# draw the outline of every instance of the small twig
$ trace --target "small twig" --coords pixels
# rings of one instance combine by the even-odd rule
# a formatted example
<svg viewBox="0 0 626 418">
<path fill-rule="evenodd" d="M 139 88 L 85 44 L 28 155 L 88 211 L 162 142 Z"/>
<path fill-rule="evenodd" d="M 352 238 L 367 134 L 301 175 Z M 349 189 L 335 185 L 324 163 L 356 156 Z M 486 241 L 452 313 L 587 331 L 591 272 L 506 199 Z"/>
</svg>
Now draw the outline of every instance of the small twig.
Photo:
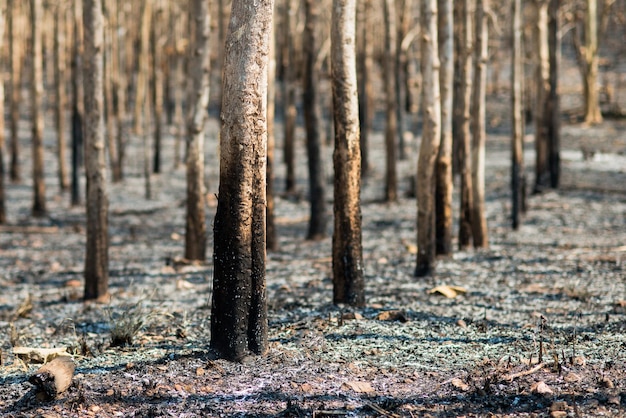
<svg viewBox="0 0 626 418">
<path fill-rule="evenodd" d="M 539 363 L 534 367 L 528 370 L 527 370 L 520 372 L 511 374 L 504 376 L 504 380 L 512 381 L 513 380 L 519 377 L 525 376 L 536 372 L 543 368 L 545 364 L 543 363 Z"/>
</svg>

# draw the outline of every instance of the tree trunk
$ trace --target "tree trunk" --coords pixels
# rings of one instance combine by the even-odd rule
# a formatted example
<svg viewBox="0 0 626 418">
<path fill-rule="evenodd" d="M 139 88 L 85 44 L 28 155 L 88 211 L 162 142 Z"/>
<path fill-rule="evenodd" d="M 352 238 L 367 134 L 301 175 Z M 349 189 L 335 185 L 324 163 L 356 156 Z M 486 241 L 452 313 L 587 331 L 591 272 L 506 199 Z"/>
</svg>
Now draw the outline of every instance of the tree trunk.
<svg viewBox="0 0 626 418">
<path fill-rule="evenodd" d="M 458 92 L 460 121 L 458 127 L 458 137 L 459 165 L 461 185 L 460 196 L 459 237 L 459 247 L 461 251 L 471 245 L 472 239 L 472 218 L 473 196 L 471 148 L 471 131 L 470 127 L 471 113 L 472 81 L 472 55 L 473 41 L 472 10 L 474 6 L 474 0 L 462 0 L 458 5 L 461 9 L 460 14 L 462 18 L 460 40 L 461 45 L 460 82 L 460 88 Z"/>
<path fill-rule="evenodd" d="M 283 57 L 283 70 L 284 78 L 283 83 L 284 135 L 284 160 L 286 167 L 286 184 L 285 189 L 288 194 L 295 193 L 296 189 L 295 158 L 295 133 L 297 112 L 295 100 L 296 90 L 296 70 L 294 44 L 296 13 L 296 4 L 294 0 L 286 0 L 285 15 L 285 28 L 284 32 L 286 47 L 286 53 Z"/>
<path fill-rule="evenodd" d="M 421 277 L 433 274 L 435 267 L 436 242 L 435 229 L 435 171 L 441 136 L 441 107 L 439 81 L 439 72 L 440 66 L 438 54 L 438 17 L 437 0 L 423 0 L 421 13 L 422 25 L 421 65 L 423 88 L 422 92 L 423 122 L 422 140 L 418 160 L 417 183 L 417 201 L 418 205 L 417 224 L 417 239 L 418 249 L 415 276 Z"/>
<path fill-rule="evenodd" d="M 535 125 L 535 178 L 534 193 L 540 193 L 549 187 L 550 177 L 548 162 L 548 132 L 551 121 L 548 112 L 547 104 L 549 92 L 549 61 L 548 38 L 548 21 L 547 4 L 546 0 L 535 0 L 534 5 L 536 13 L 535 20 L 535 52 L 536 61 L 535 78 L 536 96 L 534 117 Z"/>
<path fill-rule="evenodd" d="M 371 0 L 365 0 L 359 3 L 362 5 L 360 12 L 360 18 L 357 22 L 358 32 L 357 43 L 358 47 L 357 54 L 358 97 L 359 105 L 360 137 L 361 167 L 361 175 L 363 179 L 369 175 L 369 133 L 372 122 L 374 109 L 372 85 L 371 81 L 373 44 L 369 22 L 369 16 L 371 12 Z"/>
<path fill-rule="evenodd" d="M 127 86 L 127 78 L 124 70 L 124 40 L 127 35 L 123 32 L 116 31 L 112 39 L 113 55 L 113 75 L 113 81 L 116 87 L 116 95 L 117 101 L 116 103 L 115 114 L 117 129 L 116 139 L 117 147 L 116 167 L 119 171 L 119 179 L 122 180 L 124 176 L 124 162 L 126 141 L 125 138 L 126 131 L 125 124 L 127 120 L 127 116 L 126 112 L 127 106 L 127 96 L 126 92 Z M 116 10 L 117 16 L 116 21 L 121 25 L 124 21 L 124 16 L 122 2 L 124 0 L 117 0 L 116 5 Z"/>
<path fill-rule="evenodd" d="M 474 247 L 488 247 L 488 235 L 485 208 L 485 152 L 486 132 L 485 128 L 486 116 L 485 100 L 488 53 L 488 31 L 487 20 L 488 16 L 486 12 L 489 8 L 489 0 L 478 0 L 476 4 L 476 16 L 475 20 L 476 32 L 474 82 L 474 87 L 472 105 L 473 114 L 472 135 L 472 175 L 473 195 L 472 218 L 472 230 Z"/>
<path fill-rule="evenodd" d="M 550 186 L 558 189 L 560 181 L 560 100 L 558 92 L 558 83 L 560 63 L 560 44 L 561 46 L 559 27 L 559 6 L 560 2 L 557 0 L 549 0 L 548 11 L 548 35 L 549 57 L 549 91 L 546 109 L 547 113 L 546 117 L 549 121 L 548 132 L 548 163 L 550 175 Z"/>
<path fill-rule="evenodd" d="M 153 16 L 153 23 L 151 26 L 151 44 L 152 66 L 151 82 L 152 86 L 152 105 L 154 112 L 154 130 L 152 172 L 156 174 L 161 173 L 163 113 L 164 93 L 164 73 L 163 68 L 165 64 L 163 57 L 163 51 L 165 47 L 166 39 L 164 35 L 165 31 L 163 25 L 163 16 L 164 10 L 161 3 L 157 1 L 157 6 L 154 11 Z"/>
<path fill-rule="evenodd" d="M 73 2 L 72 8 L 73 18 L 73 46 L 71 66 L 72 108 L 72 154 L 71 193 L 71 203 L 73 207 L 81 204 L 80 183 L 80 168 L 82 156 L 83 142 L 83 116 L 84 112 L 83 93 L 83 68 L 82 55 L 83 41 L 81 15 L 80 7 L 82 2 Z"/>
<path fill-rule="evenodd" d="M 4 158 L 5 132 L 4 109 L 4 82 L 0 82 L 0 159 L 0 224 L 6 224 L 5 184 L 5 171 Z M 4 38 L 5 22 L 5 17 L 7 10 L 7 5 L 6 0 L 0 0 L 0 47 L 1 49 Z"/>
<path fill-rule="evenodd" d="M 397 183 L 397 169 L 396 165 L 397 155 L 397 142 L 398 124 L 396 87 L 397 67 L 396 55 L 398 54 L 396 38 L 397 34 L 395 0 L 384 0 L 383 4 L 385 28 L 385 47 L 384 74 L 385 96 L 386 115 L 385 136 L 386 162 L 385 189 L 385 201 L 390 202 L 394 202 L 398 200 Z"/>
<path fill-rule="evenodd" d="M 453 189 L 452 166 L 452 115 L 453 77 L 454 68 L 453 55 L 453 0 L 438 0 L 438 34 L 439 56 L 441 66 L 439 74 L 441 101 L 441 141 L 436 164 L 436 194 L 435 198 L 436 216 L 436 254 L 449 256 L 452 252 L 452 195 Z"/>
<path fill-rule="evenodd" d="M 59 4 L 55 6 L 54 15 L 54 80 L 56 96 L 56 103 L 54 111 L 55 126 L 57 135 L 58 179 L 61 192 L 66 191 L 69 187 L 67 172 L 66 153 L 65 111 L 67 102 L 65 90 L 66 85 L 65 28 L 65 11 L 63 5 Z"/>
<path fill-rule="evenodd" d="M 309 226 L 307 236 L 309 240 L 322 240 L 326 235 L 327 215 L 325 197 L 325 179 L 322 155 L 322 142 L 320 132 L 321 123 L 320 106 L 319 69 L 316 68 L 319 45 L 317 34 L 318 18 L 318 0 L 305 0 L 305 26 L 303 43 L 305 50 L 304 85 L 303 105 L 306 129 L 307 154 L 308 158 L 310 214 Z"/>
<path fill-rule="evenodd" d="M 87 217 L 86 215 L 87 240 L 85 266 L 85 300 L 105 300 L 108 296 L 108 249 L 109 245 L 108 228 L 108 197 L 106 185 L 105 147 L 103 110 L 103 20 L 101 0 L 84 0 L 83 16 L 85 32 L 84 90 L 85 94 L 85 153 Z"/>
<path fill-rule="evenodd" d="M 354 306 L 365 306 L 365 290 L 363 268 L 360 190 L 361 157 L 360 152 L 359 125 L 355 42 L 356 0 L 333 0 L 331 24 L 331 77 L 335 128 L 334 171 L 334 230 L 332 244 L 333 288 L 333 303 L 344 303 Z"/>
<path fill-rule="evenodd" d="M 587 12 L 585 15 L 585 44 L 583 52 L 583 81 L 585 105 L 585 112 L 584 119 L 586 124 L 594 124 L 601 123 L 603 119 L 600 111 L 598 89 L 598 61 L 599 57 L 598 53 L 597 0 L 586 0 Z"/>
<path fill-rule="evenodd" d="M 185 259 L 205 261 L 206 255 L 206 236 L 204 170 L 204 142 L 210 86 L 210 21 L 209 6 L 207 0 L 190 0 L 191 15 L 195 20 L 193 27 L 191 51 L 188 69 L 188 79 L 191 85 L 188 101 L 190 105 L 190 111 L 188 121 L 187 158 L 187 206 L 185 252 Z"/>
<path fill-rule="evenodd" d="M 31 0 L 31 40 L 32 44 L 31 51 L 32 56 L 30 78 L 32 123 L 33 169 L 33 200 L 32 215 L 36 217 L 42 217 L 46 215 L 45 187 L 44 168 L 44 156 L 43 137 L 44 121 L 42 103 L 43 88 L 42 49 L 42 36 L 41 32 L 42 18 L 42 0 Z"/>
<path fill-rule="evenodd" d="M 136 135 L 146 135 L 142 128 L 144 115 L 147 110 L 149 101 L 146 100 L 148 87 L 149 63 L 149 56 L 150 50 L 149 46 L 152 11 L 152 2 L 155 0 L 143 0 L 143 5 L 140 22 L 139 43 L 139 48 L 138 65 L 136 77 L 135 105 L 134 110 L 134 121 L 133 130 Z"/>
<path fill-rule="evenodd" d="M 273 23 L 270 39 L 270 49 L 268 67 L 267 110 L 267 137 L 266 198 L 267 203 L 266 214 L 266 246 L 268 251 L 276 251 L 280 248 L 276 229 L 274 211 L 275 207 L 274 196 L 274 166 L 275 132 L 274 124 L 275 114 L 275 98 L 276 64 L 276 41 L 275 34 L 277 24 Z"/>
<path fill-rule="evenodd" d="M 10 66 L 10 90 L 9 94 L 10 100 L 10 164 L 9 173 L 11 181 L 16 183 L 21 181 L 21 174 L 19 152 L 20 148 L 19 137 L 19 126 L 21 94 L 22 76 L 23 62 L 22 58 L 23 50 L 23 29 L 26 25 L 21 18 L 20 13 L 22 9 L 21 5 L 23 4 L 21 0 L 9 0 L 8 5 L 9 54 Z"/>
<path fill-rule="evenodd" d="M 234 360 L 241 360 L 250 353 L 264 354 L 268 346 L 268 328 L 265 275 L 266 154 L 267 128 L 266 124 L 267 72 L 273 5 L 273 0 L 259 0 L 253 5 L 246 0 L 233 0 L 225 52 L 221 132 L 220 137 L 220 181 L 217 211 L 214 224 L 214 270 L 211 327 L 211 347 L 223 357 Z"/>
<path fill-rule="evenodd" d="M 524 120 L 523 95 L 523 70 L 522 19 L 521 0 L 514 0 L 512 6 L 512 12 L 513 20 L 511 36 L 512 40 L 511 49 L 512 49 L 511 74 L 512 108 L 512 153 L 511 176 L 512 200 L 512 228 L 516 230 L 519 228 L 521 214 L 525 205 L 523 201 L 525 195 L 524 191 L 525 187 L 523 156 Z"/>
<path fill-rule="evenodd" d="M 113 99 L 114 90 L 113 75 L 113 60 L 114 54 L 112 45 L 118 26 L 114 17 L 116 14 L 112 7 L 107 7 L 107 0 L 104 0 L 106 25 L 104 36 L 104 51 L 103 55 L 104 63 L 104 87 L 106 140 L 109 160 L 113 183 L 121 181 L 121 177 L 119 165 L 117 159 L 119 155 L 117 148 L 115 124 L 115 115 Z"/>
</svg>

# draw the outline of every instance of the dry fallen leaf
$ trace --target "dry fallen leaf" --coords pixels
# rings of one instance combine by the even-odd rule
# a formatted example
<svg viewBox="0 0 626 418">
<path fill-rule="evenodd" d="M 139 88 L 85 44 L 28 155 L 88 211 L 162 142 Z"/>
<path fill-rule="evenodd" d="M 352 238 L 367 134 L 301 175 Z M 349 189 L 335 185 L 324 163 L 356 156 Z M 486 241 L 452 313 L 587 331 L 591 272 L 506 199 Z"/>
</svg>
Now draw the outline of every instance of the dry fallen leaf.
<svg viewBox="0 0 626 418">
<path fill-rule="evenodd" d="M 540 382 L 535 382 L 531 387 L 530 389 L 532 393 L 542 394 L 543 395 L 552 394 L 553 392 L 551 388 L 544 382 L 542 381 L 538 381 Z"/>
<path fill-rule="evenodd" d="M 566 375 L 565 374 L 564 380 L 569 383 L 572 383 L 577 382 L 581 380 L 581 376 L 575 373 L 571 372 Z"/>
<path fill-rule="evenodd" d="M 470 389 L 469 385 L 462 381 L 461 379 L 457 378 L 453 378 L 450 382 L 454 387 L 463 391 L 467 391 Z"/>
<path fill-rule="evenodd" d="M 346 312 L 348 313 L 343 313 L 341 317 L 344 320 L 362 320 L 363 318 L 364 317 L 360 314 L 355 312 Z"/>
<path fill-rule="evenodd" d="M 393 321 L 408 322 L 408 319 L 404 311 L 398 310 L 395 310 L 391 311 L 387 311 L 381 312 L 377 315 L 376 319 L 378 320 L 385 321 Z"/>
<path fill-rule="evenodd" d="M 59 348 L 49 348 L 27 347 L 18 346 L 13 348 L 13 353 L 23 360 L 28 361 L 35 363 L 44 363 L 48 362 L 57 357 L 62 356 L 70 356 L 65 347 Z"/>
<path fill-rule="evenodd" d="M 446 297 L 451 299 L 456 297 L 460 294 L 466 293 L 467 289 L 459 286 L 447 285 L 441 285 L 436 287 L 429 290 L 428 293 L 431 294 L 440 294 Z"/>
<path fill-rule="evenodd" d="M 372 393 L 375 391 L 374 390 L 369 382 L 351 381 L 352 382 L 347 382 L 342 385 L 342 388 L 347 389 L 351 389 L 356 392 L 359 393 Z"/>
</svg>

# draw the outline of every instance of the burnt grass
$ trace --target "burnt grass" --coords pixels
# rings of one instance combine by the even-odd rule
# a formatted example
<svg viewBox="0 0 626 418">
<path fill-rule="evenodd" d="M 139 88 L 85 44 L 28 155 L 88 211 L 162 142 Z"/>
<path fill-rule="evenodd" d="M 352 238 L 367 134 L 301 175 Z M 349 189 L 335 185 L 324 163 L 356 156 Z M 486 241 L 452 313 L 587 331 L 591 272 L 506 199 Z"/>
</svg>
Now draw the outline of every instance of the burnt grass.
<svg viewBox="0 0 626 418">
<path fill-rule="evenodd" d="M 7 186 L 9 225 L 0 227 L 0 330 L 0 415 L 10 417 L 149 416 L 332 417 L 341 416 L 436 417 L 459 416 L 626 416 L 626 144 L 624 120 L 610 120 L 594 128 L 564 120 L 562 139 L 562 188 L 529 196 L 529 209 L 518 232 L 510 229 L 509 154 L 508 130 L 495 117 L 490 123 L 487 150 L 487 213 L 490 249 L 460 251 L 438 261 L 435 277 L 415 279 L 416 200 L 405 196 L 393 204 L 382 203 L 384 163 L 383 129 L 376 129 L 371 140 L 372 176 L 363 183 L 363 236 L 367 306 L 359 309 L 332 305 L 331 237 L 315 242 L 305 241 L 309 208 L 306 199 L 306 157 L 302 152 L 303 131 L 298 130 L 299 152 L 297 156 L 300 195 L 277 196 L 276 206 L 280 251 L 268 253 L 267 274 L 270 349 L 266 355 L 235 364 L 215 357 L 209 350 L 212 273 L 210 232 L 207 264 L 186 263 L 181 257 L 184 243 L 185 168 L 172 168 L 174 136 L 165 137 L 165 173 L 152 176 L 153 199 L 145 200 L 141 140 L 131 137 L 125 182 L 110 186 L 110 304 L 81 302 L 85 235 L 84 208 L 70 208 L 68 196 L 58 192 L 53 133 L 45 137 L 49 215 L 42 219 L 30 218 L 31 192 L 29 180 Z M 38 402 L 28 378 L 38 366 L 13 354 L 13 346 L 62 347 L 73 353 L 77 367 L 72 387 L 53 401 Z M 216 142 L 217 122 L 212 118 L 206 148 L 209 226 L 213 221 L 218 170 Z M 419 141 L 409 140 L 409 159 L 397 163 L 401 190 L 409 191 Z M 280 151 L 276 155 L 276 190 L 284 189 L 284 168 Z M 331 150 L 327 148 L 328 212 L 332 211 Z M 464 288 L 454 299 L 430 290 L 445 285 Z M 532 183 L 532 134 L 526 140 L 526 171 Z M 28 140 L 28 120 L 22 124 L 24 151 Z M 455 234 L 458 208 L 458 187 L 455 193 Z M 31 172 L 24 156 L 24 174 Z"/>
</svg>

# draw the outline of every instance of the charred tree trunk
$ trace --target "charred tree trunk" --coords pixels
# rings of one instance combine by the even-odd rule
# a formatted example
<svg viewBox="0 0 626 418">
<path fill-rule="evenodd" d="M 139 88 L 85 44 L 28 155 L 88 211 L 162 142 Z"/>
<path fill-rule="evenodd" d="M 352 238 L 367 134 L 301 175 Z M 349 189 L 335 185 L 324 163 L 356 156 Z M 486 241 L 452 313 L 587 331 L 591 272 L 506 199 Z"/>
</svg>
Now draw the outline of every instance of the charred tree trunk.
<svg viewBox="0 0 626 418">
<path fill-rule="evenodd" d="M 72 206 L 76 206 L 81 203 L 80 182 L 80 167 L 82 158 L 83 140 L 83 116 L 84 112 L 83 93 L 83 75 L 82 46 L 83 42 L 80 2 L 76 2 L 72 5 L 73 19 L 73 46 L 71 66 L 72 108 L 72 154 L 71 163 L 72 167 L 71 180 L 71 202 Z"/>
<path fill-rule="evenodd" d="M 295 53 L 294 44 L 296 12 L 296 2 L 293 0 L 286 0 L 285 14 L 284 21 L 285 26 L 284 37 L 285 35 L 286 53 L 283 57 L 283 74 L 284 76 L 283 85 L 284 133 L 284 160 L 286 167 L 286 183 L 285 187 L 286 193 L 291 194 L 295 193 L 296 189 L 295 156 L 295 133 L 297 112 L 296 105 L 296 63 L 293 62 Z"/>
<path fill-rule="evenodd" d="M 317 35 L 318 17 L 318 0 L 305 0 L 305 11 L 306 21 L 304 33 L 305 60 L 304 75 L 304 91 L 303 102 L 306 130 L 309 182 L 310 218 L 307 239 L 312 240 L 323 239 L 326 235 L 327 215 L 325 197 L 325 180 L 322 156 L 322 149 L 323 145 L 320 133 L 321 121 L 320 107 L 319 68 L 317 68 L 317 54 L 320 46 Z"/>
<path fill-rule="evenodd" d="M 273 24 L 270 40 L 270 49 L 268 65 L 267 112 L 267 137 L 266 198 L 267 203 L 266 212 L 266 247 L 268 251 L 277 251 L 279 247 L 279 243 L 276 228 L 274 210 L 275 206 L 274 195 L 274 161 L 275 139 L 275 129 L 274 125 L 275 113 L 276 55 L 276 40 L 275 36 L 276 28 L 276 24 Z"/>
<path fill-rule="evenodd" d="M 533 115 L 535 123 L 535 178 L 534 193 L 540 193 L 549 187 L 550 177 L 548 162 L 548 132 L 551 121 L 548 114 L 549 76 L 548 26 L 548 21 L 547 4 L 545 0 L 535 0 L 536 21 L 535 32 L 535 40 L 536 66 L 535 75 L 536 99 L 534 108 L 536 109 Z"/>
<path fill-rule="evenodd" d="M 436 242 L 435 229 L 435 176 L 436 162 L 439 151 L 441 135 L 441 107 L 439 81 L 439 72 L 440 66 L 438 54 L 438 15 L 437 0 L 424 0 L 422 4 L 421 17 L 422 21 L 421 66 L 423 85 L 422 97 L 423 115 L 423 123 L 422 140 L 418 160 L 417 185 L 417 201 L 418 205 L 417 224 L 417 239 L 418 249 L 415 276 L 421 277 L 433 274 L 435 267 Z"/>
<path fill-rule="evenodd" d="M 452 251 L 452 195 L 453 189 L 452 166 L 452 118 L 453 74 L 454 70 L 453 55 L 453 0 L 438 0 L 438 38 L 440 66 L 439 76 L 441 100 L 441 141 L 436 164 L 436 194 L 435 199 L 436 217 L 436 255 L 450 255 Z"/>
<path fill-rule="evenodd" d="M 108 296 L 108 249 L 109 245 L 108 226 L 108 195 L 106 185 L 105 143 L 104 133 L 103 106 L 103 20 L 101 0 L 84 0 L 83 16 L 85 33 L 84 89 L 85 93 L 85 126 L 86 190 L 87 212 L 86 220 L 87 236 L 85 267 L 85 300 L 105 300 Z"/>
<path fill-rule="evenodd" d="M 22 58 L 23 40 L 22 29 L 27 25 L 20 19 L 20 15 L 22 0 L 8 0 L 8 24 L 9 38 L 8 42 L 9 46 L 10 74 L 10 90 L 9 94 L 10 102 L 10 165 L 9 172 L 10 180 L 16 183 L 21 181 L 20 159 L 19 126 L 20 110 L 19 108 L 22 96 L 21 91 L 23 62 Z"/>
<path fill-rule="evenodd" d="M 513 21 L 511 34 L 512 42 L 511 46 L 512 54 L 511 68 L 512 112 L 512 145 L 511 149 L 512 153 L 511 175 L 512 203 L 512 228 L 516 230 L 519 228 L 521 215 L 524 211 L 525 183 L 523 156 L 524 120 L 523 95 L 523 74 L 522 19 L 521 0 L 514 0 L 512 6 L 512 16 Z"/>
<path fill-rule="evenodd" d="M 6 224 L 5 184 L 5 165 L 4 161 L 5 133 L 4 110 L 4 82 L 0 82 L 0 224 Z M 0 49 L 4 40 L 5 18 L 7 5 L 6 0 L 0 0 Z"/>
<path fill-rule="evenodd" d="M 190 0 L 191 15 L 195 20 L 189 64 L 189 70 L 188 79 L 191 84 L 188 101 L 191 105 L 188 121 L 187 160 L 187 204 L 185 254 L 186 259 L 204 261 L 206 257 L 206 243 L 205 198 L 204 175 L 204 139 L 207 114 L 206 110 L 209 102 L 210 68 L 210 24 L 208 4 L 207 0 Z"/>
<path fill-rule="evenodd" d="M 548 9 L 548 32 L 549 66 L 549 91 L 546 109 L 548 113 L 546 117 L 549 121 L 548 134 L 548 161 L 550 176 L 550 186 L 558 189 L 560 181 L 560 100 L 558 90 L 558 83 L 560 63 L 560 46 L 561 44 L 559 30 L 559 6 L 560 2 L 557 0 L 549 0 Z"/>
<path fill-rule="evenodd" d="M 398 123 L 396 90 L 397 66 L 396 56 L 398 52 L 396 39 L 397 33 L 395 0 L 384 0 L 385 44 L 384 76 L 386 116 L 385 138 L 386 160 L 385 193 L 385 201 L 390 202 L 394 202 L 398 200 L 397 181 L 397 168 L 396 164 L 397 156 L 397 143 Z"/>
<path fill-rule="evenodd" d="M 485 127 L 486 119 L 486 107 L 485 102 L 488 53 L 488 39 L 487 12 L 489 5 L 489 0 L 476 0 L 476 16 L 475 20 L 476 32 L 474 80 L 473 84 L 474 88 L 472 102 L 473 117 L 472 124 L 472 177 L 473 195 L 472 218 L 472 231 L 474 247 L 488 247 L 488 235 L 485 208 L 485 153 L 486 131 Z"/>
<path fill-rule="evenodd" d="M 152 68 L 151 81 L 152 105 L 154 112 L 154 128 L 152 172 L 156 174 L 161 173 L 162 147 L 163 110 L 164 96 L 164 73 L 163 69 L 164 65 L 163 52 L 166 39 L 163 34 L 164 30 L 162 22 L 164 10 L 163 11 L 162 3 L 158 2 L 153 14 L 153 23 L 151 26 L 150 45 L 151 43 Z"/>
<path fill-rule="evenodd" d="M 217 211 L 214 226 L 214 270 L 211 327 L 211 347 L 222 356 L 234 360 L 241 360 L 249 354 L 264 354 L 268 346 L 268 328 L 265 275 L 265 250 L 267 110 L 267 71 L 273 4 L 273 0 L 258 0 L 254 6 L 246 0 L 233 0 L 225 52 L 221 132 L 220 139 L 220 181 Z"/>
<path fill-rule="evenodd" d="M 42 47 L 42 36 L 41 32 L 42 18 L 42 0 L 31 0 L 31 40 L 32 44 L 31 51 L 32 57 L 30 77 L 32 124 L 33 176 L 33 200 L 32 215 L 36 217 L 42 217 L 46 215 L 45 187 L 44 168 L 44 158 L 43 135 L 44 123 L 42 103 L 43 88 Z"/>
<path fill-rule="evenodd" d="M 363 270 L 360 188 L 361 159 L 360 150 L 355 41 L 356 0 L 333 0 L 332 7 L 331 40 L 331 76 L 335 131 L 335 147 L 333 156 L 335 176 L 334 181 L 334 229 L 332 245 L 333 283 L 333 303 L 344 303 L 354 306 L 363 306 L 365 302 L 365 288 Z"/>
<path fill-rule="evenodd" d="M 358 92 L 360 131 L 361 173 L 362 178 L 369 176 L 369 132 L 371 128 L 374 107 L 372 85 L 371 81 L 373 44 L 371 37 L 371 29 L 369 25 L 369 17 L 371 9 L 371 0 L 366 0 L 361 2 L 360 17 L 358 21 L 358 27 L 359 31 L 357 39 L 358 46 L 357 55 L 357 60 Z"/>
<path fill-rule="evenodd" d="M 66 84 L 65 29 L 65 11 L 62 3 L 55 6 L 54 15 L 54 80 L 56 96 L 56 105 L 54 111 L 55 126 L 57 135 L 58 180 L 61 192 L 65 192 L 69 187 L 66 158 L 65 112 L 67 99 L 65 89 Z"/>
</svg>

